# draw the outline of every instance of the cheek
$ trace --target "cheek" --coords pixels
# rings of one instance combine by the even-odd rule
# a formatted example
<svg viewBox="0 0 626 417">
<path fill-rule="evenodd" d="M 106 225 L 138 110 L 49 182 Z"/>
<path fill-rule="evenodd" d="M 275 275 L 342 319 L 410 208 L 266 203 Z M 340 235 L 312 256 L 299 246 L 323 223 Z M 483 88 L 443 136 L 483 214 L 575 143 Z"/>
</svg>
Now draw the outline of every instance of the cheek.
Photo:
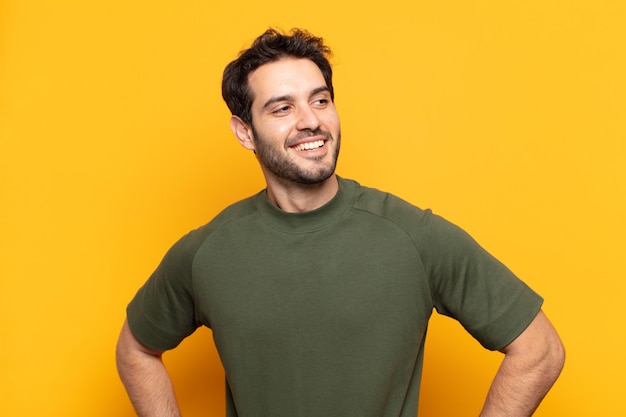
<svg viewBox="0 0 626 417">
<path fill-rule="evenodd" d="M 266 141 L 275 142 L 281 141 L 288 137 L 293 128 L 292 124 L 281 121 L 269 121 L 271 122 L 261 123 L 255 125 L 255 129 L 258 135 L 266 140 Z"/>
<path fill-rule="evenodd" d="M 292 124 L 285 121 L 280 122 L 282 123 L 275 123 L 268 126 L 267 133 L 266 137 L 270 139 L 277 144 L 281 144 L 290 138 L 294 134 L 294 128 Z"/>
<path fill-rule="evenodd" d="M 332 132 L 336 132 L 340 129 L 340 124 L 339 119 L 336 113 L 332 114 L 328 114 L 324 119 L 324 123 L 328 130 Z"/>
<path fill-rule="evenodd" d="M 293 126 L 290 124 L 286 123 L 282 123 L 275 126 L 274 132 L 281 136 L 286 136 L 293 130 Z"/>
</svg>

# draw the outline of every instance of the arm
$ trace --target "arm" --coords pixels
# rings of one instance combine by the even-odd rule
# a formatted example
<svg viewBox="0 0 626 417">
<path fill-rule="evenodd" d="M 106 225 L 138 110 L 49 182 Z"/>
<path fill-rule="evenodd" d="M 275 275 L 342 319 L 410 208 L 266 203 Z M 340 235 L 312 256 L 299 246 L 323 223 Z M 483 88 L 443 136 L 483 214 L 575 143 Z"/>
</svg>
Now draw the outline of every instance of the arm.
<svg viewBox="0 0 626 417">
<path fill-rule="evenodd" d="M 170 379 L 161 358 L 163 352 L 151 349 L 142 345 L 134 336 L 125 320 L 117 345 L 116 354 L 117 370 L 139 417 L 181 417 Z"/>
<path fill-rule="evenodd" d="M 492 383 L 482 412 L 479 416 L 484 417 L 506 416 L 511 417 L 526 417 L 532 415 L 559 375 L 564 363 L 565 354 L 564 348 L 558 335 L 544 313 L 540 311 L 527 328 L 511 343 L 500 351 L 506 355 Z"/>
</svg>

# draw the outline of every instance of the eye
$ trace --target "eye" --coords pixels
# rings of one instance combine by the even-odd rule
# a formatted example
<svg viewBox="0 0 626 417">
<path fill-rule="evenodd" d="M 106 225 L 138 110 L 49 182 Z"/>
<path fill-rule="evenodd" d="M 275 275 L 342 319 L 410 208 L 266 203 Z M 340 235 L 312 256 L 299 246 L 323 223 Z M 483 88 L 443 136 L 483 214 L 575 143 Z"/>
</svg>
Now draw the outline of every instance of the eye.
<svg viewBox="0 0 626 417">
<path fill-rule="evenodd" d="M 320 107 L 326 107 L 330 101 L 329 99 L 325 98 L 319 98 L 315 100 L 314 99 L 313 103 L 315 106 Z"/>
<path fill-rule="evenodd" d="M 277 108 L 272 111 L 272 114 L 281 115 L 281 114 L 285 114 L 290 110 L 290 106 L 285 105 Z"/>
</svg>

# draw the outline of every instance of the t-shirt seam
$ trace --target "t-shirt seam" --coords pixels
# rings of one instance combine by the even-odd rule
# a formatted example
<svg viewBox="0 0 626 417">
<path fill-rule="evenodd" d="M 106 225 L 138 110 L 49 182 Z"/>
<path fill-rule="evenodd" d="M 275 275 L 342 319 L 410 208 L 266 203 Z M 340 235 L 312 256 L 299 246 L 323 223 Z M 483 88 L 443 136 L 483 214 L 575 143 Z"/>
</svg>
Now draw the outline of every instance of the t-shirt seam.
<svg viewBox="0 0 626 417">
<path fill-rule="evenodd" d="M 427 278 L 423 281 L 428 288 L 428 290 L 431 303 L 434 309 L 433 291 L 428 278 L 424 265 L 424 261 L 422 257 L 418 246 L 415 240 L 411 234 L 405 230 L 406 229 L 388 217 L 375 212 L 369 209 L 362 208 L 356 207 L 353 202 L 351 209 L 371 215 L 384 220 L 392 224 L 404 234 L 410 241 L 414 249 L 415 254 L 419 261 L 422 274 Z"/>
<path fill-rule="evenodd" d="M 526 287 L 522 286 L 518 286 L 515 293 L 511 298 L 511 302 L 502 310 L 499 315 L 488 323 L 476 328 L 468 328 L 467 330 L 472 334 L 477 334 L 481 335 L 487 329 L 497 323 L 513 309 L 514 309 L 517 303 L 524 294 Z M 515 335 L 512 335 L 512 332 L 508 332 L 505 338 L 502 332 L 498 332 L 498 338 L 508 340 L 508 342 L 498 342 L 498 346 L 494 349 L 499 349 L 505 346 L 521 334 L 530 322 L 528 322 L 525 327 L 519 328 L 519 326 L 515 326 Z M 543 302 L 539 301 L 539 310 Z M 539 298 L 535 300 L 540 300 Z"/>
<path fill-rule="evenodd" d="M 188 273 L 190 278 L 190 287 L 191 295 L 194 305 L 194 320 L 196 325 L 200 326 L 204 325 L 209 328 L 211 328 L 210 319 L 208 316 L 206 324 L 202 322 L 200 313 L 198 309 L 199 304 L 197 299 L 196 282 L 193 272 L 197 257 L 201 249 L 206 243 L 211 235 L 224 227 L 229 225 L 259 214 L 257 207 L 254 204 L 254 210 L 251 212 L 243 216 L 238 216 L 227 219 L 215 227 L 211 228 L 212 230 L 207 232 L 199 242 L 195 248 L 191 260 Z M 210 228 L 211 224 L 217 219 L 215 218 L 205 225 L 205 227 Z"/>
<path fill-rule="evenodd" d="M 474 333 L 479 333 L 483 331 L 499 321 L 503 316 L 515 306 L 515 302 L 519 299 L 523 291 L 523 287 L 517 287 L 514 295 L 509 299 L 511 300 L 501 312 L 497 316 L 497 317 L 479 327 L 475 328 L 467 329 Z"/>
<path fill-rule="evenodd" d="M 271 216 L 265 214 L 258 206 L 258 201 L 255 199 L 253 203 L 255 212 L 250 214 L 257 214 L 260 218 L 263 224 L 264 224 L 271 229 L 280 233 L 292 235 L 304 235 L 317 233 L 328 229 L 346 217 L 347 214 L 354 205 L 357 200 L 358 193 L 355 190 L 351 199 L 345 203 L 345 207 L 331 220 L 311 229 L 301 230 L 290 230 L 279 224 L 279 222 L 273 221 Z"/>
<path fill-rule="evenodd" d="M 169 347 L 165 348 L 161 346 L 155 348 L 167 350 L 171 349 L 171 345 L 176 343 L 171 341 L 179 339 L 178 335 L 170 332 L 154 322 L 146 312 L 142 303 L 142 307 L 139 312 L 141 316 L 141 321 L 147 322 L 152 329 L 156 330 L 159 334 L 158 339 L 166 342 L 164 343 Z M 162 344 L 157 341 L 153 340 L 146 341 L 142 338 L 138 337 L 141 342 L 147 346 L 152 347 Z M 129 326 L 133 331 L 133 326 L 136 321 L 138 321 L 136 317 L 135 320 L 129 320 Z M 132 334 L 135 334 L 134 330 Z"/>
</svg>

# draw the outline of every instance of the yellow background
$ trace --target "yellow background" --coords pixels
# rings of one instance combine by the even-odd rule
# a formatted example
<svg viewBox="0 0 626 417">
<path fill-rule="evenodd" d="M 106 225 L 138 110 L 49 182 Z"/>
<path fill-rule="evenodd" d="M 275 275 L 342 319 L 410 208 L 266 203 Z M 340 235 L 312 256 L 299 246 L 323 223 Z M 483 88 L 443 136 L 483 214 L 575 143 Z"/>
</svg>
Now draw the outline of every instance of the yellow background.
<svg viewBox="0 0 626 417">
<path fill-rule="evenodd" d="M 626 110 L 626 9 L 622 0 L 566 1 L 415 1 L 355 2 L 161 1 L 4 0 L 0 7 L 0 402 L 3 416 L 132 416 L 132 411 L 114 368 L 114 347 L 127 302 L 157 264 L 166 249 L 185 232 L 211 219 L 221 208 L 264 187 L 255 159 L 237 144 L 228 128 L 228 113 L 220 95 L 221 70 L 236 54 L 269 25 L 287 29 L 299 25 L 325 37 L 334 51 L 336 102 L 342 119 L 343 147 L 338 173 L 397 194 L 421 207 L 429 207 L 463 227 L 546 298 L 545 308 L 568 347 L 566 369 L 536 416 L 624 416 L 625 314 Z M 421 416 L 476 416 L 501 355 L 485 351 L 451 320 L 435 316 L 430 329 L 421 402 Z M 223 375 L 207 330 L 202 330 L 166 356 L 186 416 L 224 415 Z"/>
</svg>

